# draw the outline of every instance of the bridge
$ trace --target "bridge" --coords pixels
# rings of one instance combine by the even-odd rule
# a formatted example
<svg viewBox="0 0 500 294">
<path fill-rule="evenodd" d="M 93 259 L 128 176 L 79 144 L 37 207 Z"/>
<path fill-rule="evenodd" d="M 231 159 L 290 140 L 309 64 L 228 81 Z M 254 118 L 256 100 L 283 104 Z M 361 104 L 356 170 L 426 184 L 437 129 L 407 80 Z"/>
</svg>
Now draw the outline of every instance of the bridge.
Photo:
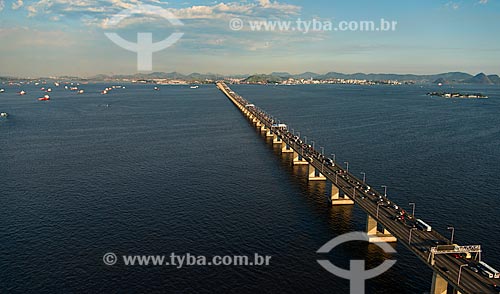
<svg viewBox="0 0 500 294">
<path fill-rule="evenodd" d="M 500 293 L 494 286 L 498 279 L 492 279 L 484 275 L 482 270 L 477 270 L 477 260 L 481 261 L 481 245 L 458 246 L 434 230 L 428 229 L 423 225 L 412 215 L 403 210 L 395 203 L 388 199 L 386 194 L 377 191 L 353 175 L 346 169 L 338 165 L 335 159 L 327 158 L 299 136 L 289 131 L 286 125 L 282 124 L 274 118 L 230 89 L 224 82 L 217 82 L 218 89 L 222 91 L 252 124 L 259 128 L 264 136 L 273 138 L 273 144 L 280 146 L 283 153 L 291 153 L 294 165 L 307 165 L 309 170 L 308 177 L 309 181 L 329 181 L 331 185 L 331 191 L 330 200 L 332 205 L 358 205 L 367 215 L 366 231 L 371 243 L 382 242 L 400 242 L 412 252 L 433 271 L 430 294 L 462 293 L 467 294 L 481 294 Z"/>
</svg>

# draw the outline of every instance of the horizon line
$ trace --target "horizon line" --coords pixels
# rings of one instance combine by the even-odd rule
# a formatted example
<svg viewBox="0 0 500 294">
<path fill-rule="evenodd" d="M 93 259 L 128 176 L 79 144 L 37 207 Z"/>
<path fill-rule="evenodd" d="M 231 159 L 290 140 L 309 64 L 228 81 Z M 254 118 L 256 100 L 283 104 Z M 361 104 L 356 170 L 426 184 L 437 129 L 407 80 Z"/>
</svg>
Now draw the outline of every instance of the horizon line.
<svg viewBox="0 0 500 294">
<path fill-rule="evenodd" d="M 452 73 L 461 73 L 473 76 L 483 74 L 487 76 L 492 75 L 500 75 L 496 73 L 492 73 L 488 74 L 482 71 L 476 74 L 473 74 L 469 72 L 461 71 L 448 71 L 444 72 L 420 74 L 412 73 L 375 72 L 371 72 L 367 73 L 363 72 L 351 72 L 353 73 L 329 71 L 322 73 L 307 71 L 294 73 L 283 71 L 275 71 L 268 73 L 257 72 L 249 74 L 250 73 L 244 73 L 226 74 L 206 72 L 204 73 L 195 71 L 190 73 L 185 73 L 174 70 L 170 72 L 164 71 L 156 71 L 140 73 L 141 72 L 131 73 L 114 73 L 108 74 L 100 73 L 88 76 L 83 76 L 67 74 L 63 74 L 55 76 L 40 76 L 36 77 L 24 76 L 19 76 L 4 74 L 0 74 L 0 78 L 25 79 L 40 79 L 47 78 L 49 79 L 65 77 L 71 77 L 85 79 L 89 79 L 98 76 L 105 76 L 109 77 L 118 76 L 151 75 L 154 74 L 177 74 L 187 76 L 195 74 L 206 75 L 216 75 L 224 77 L 239 76 L 268 75 L 272 75 L 275 73 L 293 75 L 311 74 L 320 75 L 325 75 L 331 73 L 335 73 L 347 75 L 363 74 L 366 75 L 398 75 L 431 76 Z"/>
</svg>

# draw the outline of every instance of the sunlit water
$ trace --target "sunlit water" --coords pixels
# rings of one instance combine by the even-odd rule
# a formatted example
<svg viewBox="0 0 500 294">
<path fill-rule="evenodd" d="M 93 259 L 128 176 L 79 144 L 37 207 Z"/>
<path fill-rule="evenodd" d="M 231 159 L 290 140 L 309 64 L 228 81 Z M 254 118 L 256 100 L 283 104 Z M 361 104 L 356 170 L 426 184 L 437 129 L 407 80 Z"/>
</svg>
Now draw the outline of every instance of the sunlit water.
<svg viewBox="0 0 500 294">
<path fill-rule="evenodd" d="M 329 207 L 323 182 L 307 184 L 305 167 L 291 167 L 289 155 L 282 155 L 261 137 L 229 101 L 212 85 L 198 88 L 163 86 L 159 92 L 147 85 L 127 85 L 127 89 L 115 89 L 108 95 L 98 94 L 106 85 L 86 85 L 83 96 L 55 87 L 50 103 L 35 101 L 43 93 L 33 86 L 26 86 L 27 96 L 15 95 L 21 88 L 1 85 L 7 92 L 0 95 L 0 112 L 7 111 L 11 116 L 0 120 L 0 267 L 0 292 L 21 292 L 154 293 L 164 292 L 187 293 L 349 293 L 349 282 L 328 273 L 317 264 L 316 250 L 333 237 L 347 232 L 364 229 L 366 215 L 357 207 Z M 335 153 L 339 162 L 349 161 L 350 170 L 359 175 L 364 171 L 372 187 L 389 186 L 389 196 L 405 208 L 411 200 L 417 203 L 416 214 L 446 235 L 446 225 L 455 225 L 457 242 L 483 245 L 485 260 L 500 268 L 496 254 L 499 250 L 498 221 L 500 175 L 500 89 L 495 87 L 455 89 L 467 92 L 481 91 L 491 97 L 486 100 L 450 100 L 424 95 L 437 87 L 401 86 L 303 86 L 281 87 L 240 85 L 233 88 L 246 98 L 284 121 L 330 153 Z M 187 253 L 211 256 L 249 254 L 273 255 L 269 267 L 145 267 L 105 266 L 101 258 L 106 251 L 121 254 L 154 254 Z M 430 289 L 431 271 L 410 252 L 398 243 L 395 267 L 381 276 L 367 282 L 367 293 L 422 293 Z M 329 257 L 338 266 L 348 267 L 350 259 L 365 259 L 371 268 L 383 261 L 376 246 L 353 243 L 339 247 Z"/>
</svg>

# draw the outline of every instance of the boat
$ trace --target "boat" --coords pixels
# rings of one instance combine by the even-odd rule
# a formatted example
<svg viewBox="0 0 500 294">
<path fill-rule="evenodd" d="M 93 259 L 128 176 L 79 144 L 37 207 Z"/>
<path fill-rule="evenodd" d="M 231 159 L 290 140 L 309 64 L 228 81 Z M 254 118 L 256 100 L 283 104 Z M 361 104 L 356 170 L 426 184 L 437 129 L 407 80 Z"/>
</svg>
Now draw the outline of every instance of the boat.
<svg viewBox="0 0 500 294">
<path fill-rule="evenodd" d="M 48 95 L 43 96 L 45 97 L 38 98 L 38 101 L 49 101 L 50 100 L 50 96 Z"/>
<path fill-rule="evenodd" d="M 433 96 L 437 96 L 450 99 L 450 98 L 454 98 L 473 99 L 485 99 L 489 98 L 489 97 L 480 93 L 469 94 L 465 93 L 461 93 L 437 92 L 431 92 L 426 95 Z"/>
<path fill-rule="evenodd" d="M 45 91 L 48 92 L 52 92 L 52 90 L 53 89 L 49 88 Z"/>
<path fill-rule="evenodd" d="M 192 89 L 197 89 L 200 87 L 197 85 L 189 87 Z"/>
<path fill-rule="evenodd" d="M 161 90 L 157 87 L 154 87 L 155 92 L 156 91 L 157 91 Z"/>
<path fill-rule="evenodd" d="M 9 116 L 8 113 L 4 112 L 1 112 L 0 115 L 0 117 L 5 118 Z"/>
<path fill-rule="evenodd" d="M 0 88 L 0 93 L 4 93 L 5 91 L 6 90 L 2 88 L 1 90 Z"/>
<path fill-rule="evenodd" d="M 101 94 L 104 95 L 108 94 L 108 90 L 106 89 L 102 91 Z"/>
<path fill-rule="evenodd" d="M 20 95 L 24 95 L 27 93 L 23 90 L 18 93 Z"/>
<path fill-rule="evenodd" d="M 56 82 L 53 84 L 57 87 L 61 86 L 60 85 L 60 83 Z"/>
<path fill-rule="evenodd" d="M 84 90 L 82 89 L 78 91 L 78 94 L 83 94 L 84 92 Z"/>
</svg>

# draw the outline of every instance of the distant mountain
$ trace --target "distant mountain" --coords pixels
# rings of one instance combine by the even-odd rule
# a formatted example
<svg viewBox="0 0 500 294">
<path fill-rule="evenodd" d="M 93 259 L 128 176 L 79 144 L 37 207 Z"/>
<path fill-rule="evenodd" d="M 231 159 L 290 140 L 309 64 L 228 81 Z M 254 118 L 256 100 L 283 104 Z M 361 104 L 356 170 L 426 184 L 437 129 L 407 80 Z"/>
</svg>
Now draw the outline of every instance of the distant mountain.
<svg viewBox="0 0 500 294">
<path fill-rule="evenodd" d="M 497 85 L 500 85 L 500 78 L 499 76 L 495 74 L 496 75 L 489 75 L 487 76 L 489 80 L 493 83 Z"/>
<path fill-rule="evenodd" d="M 271 75 L 261 74 L 257 74 L 251 76 L 246 79 L 245 79 L 241 82 L 248 83 L 277 83 L 281 82 L 287 78 Z"/>
<path fill-rule="evenodd" d="M 465 80 L 464 79 L 463 83 L 470 84 L 475 84 L 490 85 L 494 84 L 484 73 L 480 73 L 473 77 Z"/>
<path fill-rule="evenodd" d="M 473 77 L 470 74 L 461 72 L 450 72 L 446 73 L 435 75 L 436 78 L 441 78 L 448 81 L 461 81 Z"/>
<path fill-rule="evenodd" d="M 439 78 L 432 83 L 437 84 L 450 84 L 450 82 L 449 81 L 444 79 L 445 78 Z"/>
<path fill-rule="evenodd" d="M 313 72 L 305 72 L 300 74 L 294 75 L 293 74 L 293 78 L 298 79 L 312 79 L 310 78 L 316 79 L 321 77 L 321 75 Z"/>
<path fill-rule="evenodd" d="M 290 78 L 307 80 L 311 78 L 317 80 L 340 79 L 348 79 L 378 81 L 396 80 L 402 82 L 409 82 L 422 84 L 426 83 L 459 84 L 500 85 L 500 78 L 497 74 L 488 75 L 481 73 L 475 76 L 461 72 L 451 72 L 432 75 L 400 74 L 368 73 L 359 73 L 347 74 L 332 71 L 325 74 L 320 74 L 312 72 L 306 72 L 297 74 L 293 74 L 286 72 L 274 72 L 271 74 L 258 74 L 250 75 L 246 74 L 232 75 L 223 75 L 211 73 L 198 73 L 184 74 L 177 72 L 162 72 L 140 73 L 125 75 L 106 75 L 102 74 L 84 79 L 78 77 L 68 76 L 64 76 L 57 78 L 64 80 L 86 80 L 95 81 L 118 80 L 152 80 L 156 79 L 181 80 L 191 82 L 199 82 L 212 81 L 220 79 L 231 78 L 241 79 L 245 82 L 254 83 L 277 83 Z M 23 80 L 20 78 L 0 77 L 0 80 Z M 43 78 L 47 80 L 52 78 Z"/>
<path fill-rule="evenodd" d="M 348 79 L 359 80 L 380 81 L 395 80 L 403 82 L 446 84 L 480 84 L 489 85 L 496 84 L 500 85 L 500 77 L 497 75 L 493 75 L 487 76 L 483 73 L 473 76 L 467 73 L 459 72 L 451 72 L 432 75 L 400 74 L 376 74 L 372 73 L 368 74 L 362 73 L 347 74 L 336 72 L 330 72 L 322 75 L 311 72 L 307 72 L 300 74 L 291 74 L 284 72 L 274 72 L 270 75 L 254 75 L 249 77 L 245 82 L 249 82 L 262 83 L 267 81 L 278 82 L 289 78 L 300 79 L 311 79 L 311 78 L 319 80 L 338 79 Z"/>
<path fill-rule="evenodd" d="M 201 81 L 209 79 L 210 80 L 215 80 L 220 76 L 216 74 L 208 74 L 196 73 L 192 73 L 186 76 L 192 80 L 196 80 Z"/>
<path fill-rule="evenodd" d="M 329 73 L 320 76 L 321 79 L 348 79 L 353 78 L 351 77 L 355 75 L 352 75 L 346 74 L 334 72 L 327 72 Z"/>
<path fill-rule="evenodd" d="M 284 78 L 289 79 L 287 78 L 302 79 L 308 79 L 312 78 L 314 79 L 320 77 L 321 75 L 316 73 L 310 72 L 306 72 L 299 74 L 291 74 L 287 72 L 274 72 L 270 74 L 272 76 Z"/>
<path fill-rule="evenodd" d="M 287 72 L 274 72 L 269 75 L 280 77 L 287 78 L 292 77 L 292 74 L 291 74 Z"/>
</svg>

